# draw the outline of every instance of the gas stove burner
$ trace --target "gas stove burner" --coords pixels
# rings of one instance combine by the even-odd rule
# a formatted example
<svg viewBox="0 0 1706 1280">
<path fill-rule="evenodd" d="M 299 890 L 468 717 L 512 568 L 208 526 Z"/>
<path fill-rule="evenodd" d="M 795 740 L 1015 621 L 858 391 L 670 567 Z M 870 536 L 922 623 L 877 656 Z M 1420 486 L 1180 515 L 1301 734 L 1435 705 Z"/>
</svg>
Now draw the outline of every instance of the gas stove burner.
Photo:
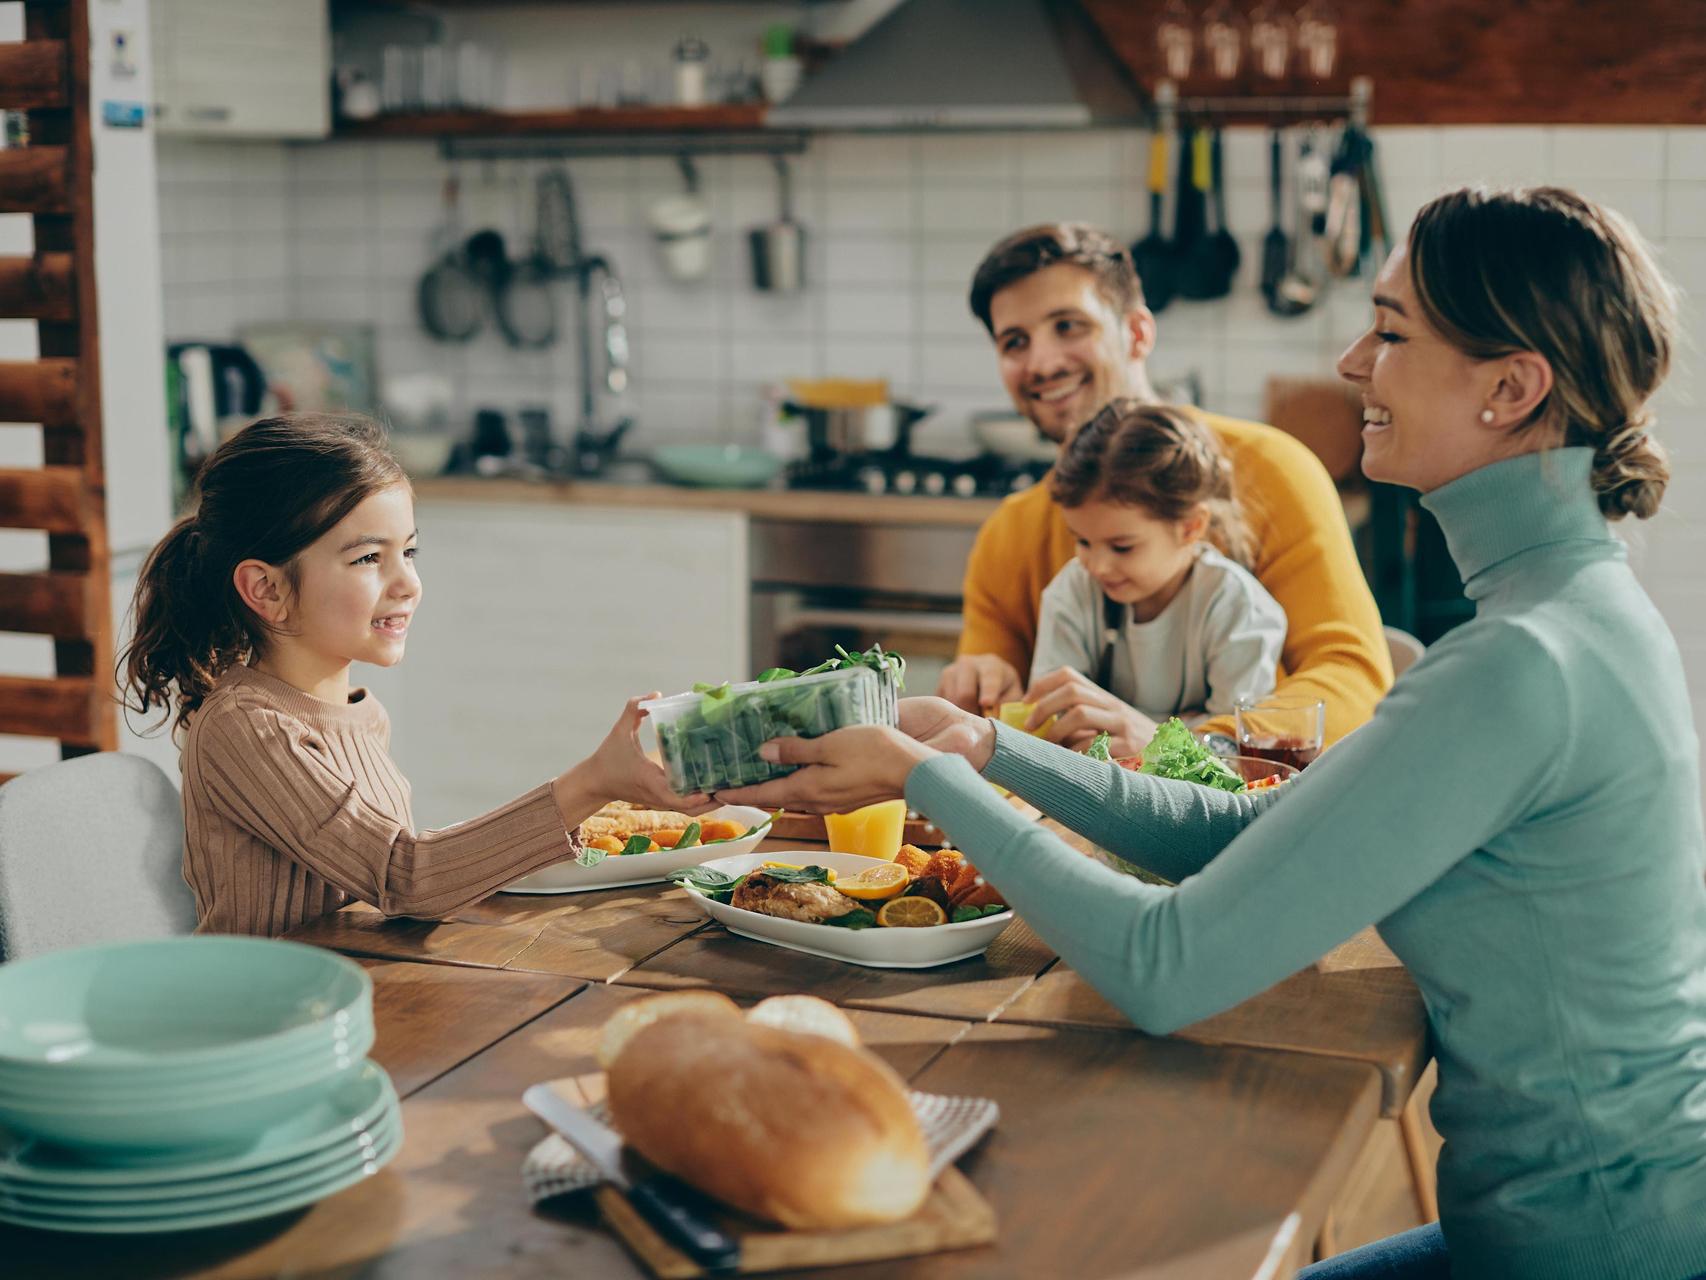
<svg viewBox="0 0 1706 1280">
<path fill-rule="evenodd" d="M 1046 476 L 1051 464 L 1034 461 L 1017 461 L 988 454 L 968 459 L 876 453 L 797 461 L 788 470 L 789 488 L 863 492 L 880 495 L 997 498 L 1029 488 Z"/>
</svg>

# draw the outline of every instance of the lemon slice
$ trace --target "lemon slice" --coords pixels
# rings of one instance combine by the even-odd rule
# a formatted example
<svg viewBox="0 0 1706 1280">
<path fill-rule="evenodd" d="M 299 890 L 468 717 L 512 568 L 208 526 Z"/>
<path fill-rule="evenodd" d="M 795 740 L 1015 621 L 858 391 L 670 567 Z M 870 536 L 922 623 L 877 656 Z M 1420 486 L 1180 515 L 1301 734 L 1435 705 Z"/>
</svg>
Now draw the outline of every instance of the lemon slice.
<svg viewBox="0 0 1706 1280">
<path fill-rule="evenodd" d="M 767 868 L 775 868 L 793 870 L 805 870 L 804 866 L 800 864 L 795 864 L 774 860 L 767 860 L 761 864 L 760 870 Z M 832 868 L 827 868 L 828 878 L 828 883 L 835 883 L 837 878 L 837 871 Z"/>
<path fill-rule="evenodd" d="M 839 891 L 849 897 L 865 901 L 887 900 L 901 893 L 911 881 L 911 875 L 906 868 L 894 863 L 885 863 L 864 870 L 849 878 L 838 882 L 836 886 Z"/>
<path fill-rule="evenodd" d="M 947 916 L 941 906 L 930 898 L 919 896 L 895 897 L 883 904 L 876 915 L 879 925 L 889 927 L 919 927 L 946 924 Z"/>
</svg>

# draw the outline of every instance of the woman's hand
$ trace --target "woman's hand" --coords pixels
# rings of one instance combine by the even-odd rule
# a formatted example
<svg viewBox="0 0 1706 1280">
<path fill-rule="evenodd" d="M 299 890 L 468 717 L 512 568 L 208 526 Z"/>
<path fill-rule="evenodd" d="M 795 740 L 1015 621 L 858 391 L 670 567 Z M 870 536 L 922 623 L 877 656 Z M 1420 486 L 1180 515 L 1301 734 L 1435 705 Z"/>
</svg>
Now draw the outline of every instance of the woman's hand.
<svg viewBox="0 0 1706 1280">
<path fill-rule="evenodd" d="M 962 710 L 943 698 L 921 696 L 902 699 L 899 703 L 899 727 L 904 733 L 939 752 L 960 754 L 981 772 L 993 753 L 995 737 L 994 725 L 988 718 Z"/>
<path fill-rule="evenodd" d="M 1110 733 L 1109 752 L 1115 759 L 1139 754 L 1154 734 L 1156 723 L 1075 669 L 1063 667 L 1038 679 L 1024 695 L 1024 701 L 1035 704 L 1026 727 L 1033 730 L 1053 717 L 1059 717 L 1045 736 L 1049 740 L 1080 751 L 1102 732 Z"/>
<path fill-rule="evenodd" d="M 938 696 L 968 712 L 978 712 L 985 708 L 998 707 L 1002 702 L 1016 700 L 1022 687 L 1021 677 L 1012 665 L 1000 656 L 992 654 L 978 654 L 959 657 L 945 668 L 939 680 Z"/>
<path fill-rule="evenodd" d="M 801 766 L 792 774 L 769 782 L 717 793 L 718 803 L 752 805 L 769 810 L 783 809 L 819 813 L 845 812 L 904 794 L 906 779 L 914 766 L 938 752 L 900 731 L 886 726 L 856 725 L 810 739 L 791 737 L 772 740 L 760 749 L 765 760 Z"/>
<path fill-rule="evenodd" d="M 613 728 L 592 755 L 554 781 L 552 790 L 567 826 L 574 827 L 611 800 L 624 800 L 694 815 L 719 807 L 719 802 L 702 793 L 680 796 L 671 791 L 665 770 L 642 751 L 639 740 L 639 727 L 647 715 L 639 703 L 660 695 L 653 693 L 629 699 Z"/>
</svg>

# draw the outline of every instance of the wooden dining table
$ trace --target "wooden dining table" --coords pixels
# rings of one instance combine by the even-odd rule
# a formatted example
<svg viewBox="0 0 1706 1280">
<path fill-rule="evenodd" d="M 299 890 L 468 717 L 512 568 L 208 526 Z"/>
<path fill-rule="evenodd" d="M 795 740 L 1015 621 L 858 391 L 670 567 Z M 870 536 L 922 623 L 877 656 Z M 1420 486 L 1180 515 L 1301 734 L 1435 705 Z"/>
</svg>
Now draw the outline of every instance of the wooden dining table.
<svg viewBox="0 0 1706 1280">
<path fill-rule="evenodd" d="M 574 1193 L 532 1206 L 521 1182 L 522 1161 L 546 1131 L 521 1103 L 523 1089 L 541 1080 L 595 1078 L 597 1032 L 613 1010 L 652 991 L 697 988 L 722 991 L 741 1001 L 807 991 L 845 1009 L 870 1047 L 919 1091 L 995 1099 L 1000 1122 L 958 1165 L 998 1217 L 994 1244 L 835 1269 L 848 1277 L 1108 1276 L 1221 1280 L 1287 1277 L 1309 1258 L 1381 1119 L 1401 1112 L 1426 1062 L 1425 1023 L 1413 983 L 1371 934 L 1240 1006 L 1166 1038 L 1140 1034 L 1019 919 L 981 957 L 927 970 L 867 969 L 742 938 L 707 920 L 679 888 L 647 885 L 557 896 L 498 895 L 437 921 L 388 920 L 360 903 L 304 925 L 289 936 L 356 956 L 373 978 L 378 1060 L 403 1097 L 404 1143 L 395 1161 L 372 1177 L 306 1210 L 265 1222 L 162 1237 L 77 1237 L 0 1226 L 0 1273 L 17 1277 L 514 1276 L 640 1277 L 648 1274 L 602 1224 L 590 1197 Z"/>
</svg>

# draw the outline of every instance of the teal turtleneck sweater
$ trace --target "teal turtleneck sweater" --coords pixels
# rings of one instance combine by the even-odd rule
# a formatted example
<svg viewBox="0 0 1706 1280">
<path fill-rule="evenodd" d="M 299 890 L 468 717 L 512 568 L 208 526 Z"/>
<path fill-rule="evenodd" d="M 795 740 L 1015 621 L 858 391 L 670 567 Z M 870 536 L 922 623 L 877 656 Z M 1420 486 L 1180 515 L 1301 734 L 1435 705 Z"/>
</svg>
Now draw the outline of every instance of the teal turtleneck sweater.
<svg viewBox="0 0 1706 1280">
<path fill-rule="evenodd" d="M 1440 1069 L 1432 1116 L 1445 1141 L 1439 1171 L 1442 1222 L 1457 1280 L 1677 1280 L 1706 1271 L 1706 878 L 1696 740 L 1677 648 L 1597 508 L 1588 480 L 1592 452 L 1571 447 L 1502 461 L 1452 481 L 1422 499 L 1439 520 L 1476 611 L 1399 680 L 1371 720 L 1279 791 L 1248 797 L 1127 772 L 1001 728 L 986 774 L 1107 849 L 1182 883 L 1158 889 L 1082 857 L 1009 809 L 959 756 L 929 759 L 909 776 L 907 798 L 946 830 L 1045 940 L 1141 1028 L 1166 1033 L 1253 996 L 1373 922 L 1420 985 Z"/>
</svg>

